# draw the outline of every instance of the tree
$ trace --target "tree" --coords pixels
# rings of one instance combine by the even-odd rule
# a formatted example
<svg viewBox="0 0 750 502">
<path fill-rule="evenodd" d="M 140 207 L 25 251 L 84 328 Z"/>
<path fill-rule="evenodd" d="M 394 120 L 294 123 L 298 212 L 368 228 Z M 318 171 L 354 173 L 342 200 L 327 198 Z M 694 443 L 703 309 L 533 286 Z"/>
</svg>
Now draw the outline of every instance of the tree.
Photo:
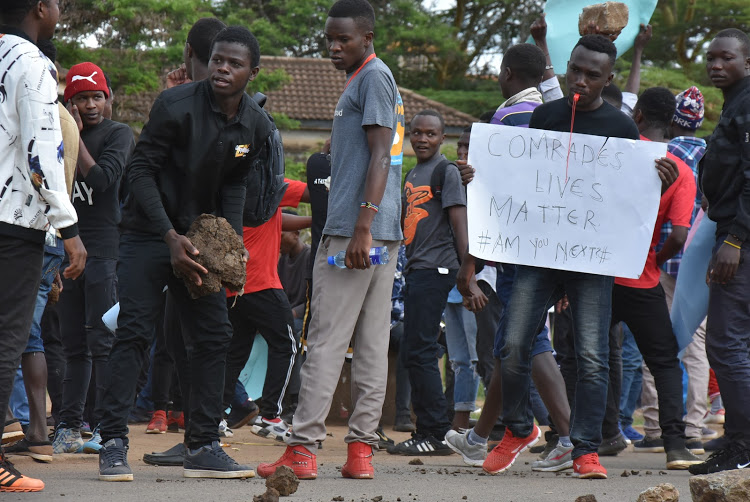
<svg viewBox="0 0 750 502">
<path fill-rule="evenodd" d="M 750 30 L 750 4 L 745 0 L 666 0 L 660 0 L 651 22 L 654 27 L 654 36 L 645 53 L 646 58 L 656 62 L 672 65 L 676 63 L 684 68 L 696 63 L 705 46 L 718 31 L 727 28 L 737 28 L 746 32 Z"/>
</svg>

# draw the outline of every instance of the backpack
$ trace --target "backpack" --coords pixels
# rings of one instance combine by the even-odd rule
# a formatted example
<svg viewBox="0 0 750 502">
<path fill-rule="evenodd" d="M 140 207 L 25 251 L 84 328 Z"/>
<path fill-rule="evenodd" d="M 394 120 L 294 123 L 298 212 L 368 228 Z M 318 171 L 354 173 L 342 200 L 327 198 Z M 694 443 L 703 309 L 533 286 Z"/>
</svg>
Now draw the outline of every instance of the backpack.
<svg viewBox="0 0 750 502">
<path fill-rule="evenodd" d="M 261 93 L 256 93 L 252 98 L 263 110 L 272 125 L 271 130 L 259 155 L 254 162 L 248 174 L 245 205 L 243 211 L 243 226 L 256 227 L 268 221 L 276 212 L 288 186 L 285 180 L 285 168 L 284 151 L 281 136 L 272 117 L 263 107 L 266 101 L 266 96 Z"/>
<path fill-rule="evenodd" d="M 430 189 L 434 198 L 439 201 L 442 201 L 442 189 L 445 182 L 446 169 L 450 165 L 454 165 L 456 164 L 446 159 L 443 159 L 435 168 L 432 173 L 430 179 Z M 413 169 L 408 171 L 405 177 L 406 178 Z"/>
</svg>

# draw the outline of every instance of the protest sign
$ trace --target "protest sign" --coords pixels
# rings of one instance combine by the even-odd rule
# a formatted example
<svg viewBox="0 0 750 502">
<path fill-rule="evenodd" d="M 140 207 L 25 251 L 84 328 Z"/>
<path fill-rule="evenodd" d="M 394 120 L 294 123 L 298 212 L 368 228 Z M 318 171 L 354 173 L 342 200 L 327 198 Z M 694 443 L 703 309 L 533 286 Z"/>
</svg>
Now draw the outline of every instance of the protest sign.
<svg viewBox="0 0 750 502">
<path fill-rule="evenodd" d="M 653 161 L 666 155 L 666 143 L 659 143 L 484 124 L 473 124 L 468 161 L 476 170 L 475 178 L 467 187 L 470 254 L 487 260 L 637 279 L 642 272 L 652 237 L 660 200 L 661 182 Z"/>
</svg>

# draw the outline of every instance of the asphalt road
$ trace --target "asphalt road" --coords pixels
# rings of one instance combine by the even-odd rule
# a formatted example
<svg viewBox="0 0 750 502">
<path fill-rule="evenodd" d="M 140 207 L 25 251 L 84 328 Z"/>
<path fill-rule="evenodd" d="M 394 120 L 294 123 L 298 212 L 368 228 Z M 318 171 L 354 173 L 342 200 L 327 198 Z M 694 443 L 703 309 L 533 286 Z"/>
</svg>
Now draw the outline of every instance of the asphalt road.
<svg viewBox="0 0 750 502">
<path fill-rule="evenodd" d="M 339 470 L 345 459 L 346 446 L 343 440 L 346 430 L 342 427 L 331 427 L 328 438 L 318 456 L 319 476 L 315 481 L 302 481 L 296 493 L 280 500 L 326 502 L 340 496 L 346 501 L 418 501 L 422 502 L 455 501 L 573 502 L 580 495 L 593 494 L 599 502 L 618 502 L 635 501 L 640 491 L 667 481 L 677 487 L 684 502 L 690 500 L 688 471 L 666 471 L 664 454 L 633 453 L 630 448 L 616 457 L 604 457 L 602 462 L 609 472 L 608 480 L 581 480 L 573 478 L 570 470 L 560 474 L 531 472 L 530 464 L 537 456 L 524 452 L 509 472 L 495 476 L 485 475 L 481 469 L 465 466 L 458 454 L 442 457 L 419 457 L 423 465 L 409 465 L 410 457 L 395 456 L 379 451 L 375 457 L 376 475 L 374 480 L 350 480 L 341 478 Z M 144 452 L 165 450 L 181 440 L 181 434 L 145 435 L 145 425 L 131 426 L 129 461 L 134 471 L 135 481 L 127 483 L 108 483 L 97 480 L 97 455 L 72 454 L 57 456 L 52 464 L 41 464 L 24 457 L 13 457 L 13 461 L 22 473 L 44 479 L 46 486 L 44 492 L 33 494 L 2 494 L 1 501 L 139 501 L 249 501 L 265 491 L 264 479 L 256 478 L 245 480 L 200 480 L 182 478 L 182 468 L 148 466 L 141 459 Z M 254 436 L 246 427 L 235 431 L 235 437 L 228 439 L 228 453 L 240 462 L 256 467 L 258 463 L 276 460 L 283 452 L 282 444 Z M 393 440 L 407 439 L 408 434 L 392 433 Z M 624 470 L 632 475 L 623 477 Z"/>
</svg>

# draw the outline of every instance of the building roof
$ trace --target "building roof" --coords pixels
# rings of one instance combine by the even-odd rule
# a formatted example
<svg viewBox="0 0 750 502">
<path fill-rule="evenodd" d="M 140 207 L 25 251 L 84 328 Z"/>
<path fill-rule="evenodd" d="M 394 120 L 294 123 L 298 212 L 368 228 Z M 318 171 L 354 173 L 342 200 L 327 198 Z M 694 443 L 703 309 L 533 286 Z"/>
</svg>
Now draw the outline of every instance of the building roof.
<svg viewBox="0 0 750 502">
<path fill-rule="evenodd" d="M 346 81 L 344 72 L 335 69 L 329 59 L 261 56 L 261 72 L 269 72 L 282 69 L 292 78 L 279 89 L 267 93 L 268 99 L 266 107 L 270 113 L 283 113 L 293 119 L 304 121 L 329 121 L 333 118 L 335 107 Z M 442 114 L 448 127 L 463 128 L 478 120 L 475 117 L 425 97 L 413 91 L 398 87 L 404 104 L 406 121 L 410 120 L 418 111 L 428 108 L 434 109 Z"/>
</svg>

